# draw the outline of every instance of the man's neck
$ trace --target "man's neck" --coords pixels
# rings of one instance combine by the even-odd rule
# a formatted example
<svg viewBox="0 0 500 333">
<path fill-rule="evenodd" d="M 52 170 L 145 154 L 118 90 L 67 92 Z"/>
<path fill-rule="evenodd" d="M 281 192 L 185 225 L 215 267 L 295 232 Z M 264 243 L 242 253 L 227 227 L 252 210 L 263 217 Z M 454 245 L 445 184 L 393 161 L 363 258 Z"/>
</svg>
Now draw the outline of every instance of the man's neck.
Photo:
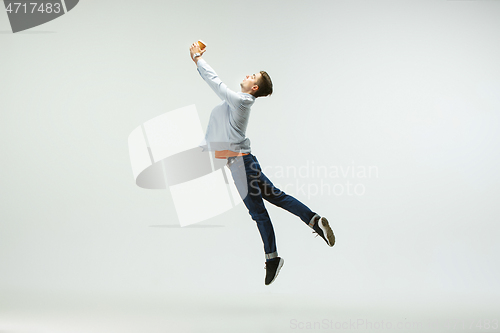
<svg viewBox="0 0 500 333">
<path fill-rule="evenodd" d="M 242 93 L 248 94 L 254 97 L 254 96 L 248 91 L 241 90 Z"/>
</svg>

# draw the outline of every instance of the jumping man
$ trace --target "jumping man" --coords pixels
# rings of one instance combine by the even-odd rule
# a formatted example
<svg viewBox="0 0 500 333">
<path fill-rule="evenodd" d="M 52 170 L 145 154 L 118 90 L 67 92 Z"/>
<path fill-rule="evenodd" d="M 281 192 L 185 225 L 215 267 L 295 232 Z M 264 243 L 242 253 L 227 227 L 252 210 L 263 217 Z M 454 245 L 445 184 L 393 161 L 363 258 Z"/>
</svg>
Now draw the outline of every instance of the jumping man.
<svg viewBox="0 0 500 333">
<path fill-rule="evenodd" d="M 193 43 L 190 48 L 191 59 L 196 63 L 198 71 L 202 77 L 222 101 L 212 110 L 204 141 L 201 147 L 215 153 L 215 158 L 226 159 L 237 189 L 252 218 L 256 223 L 264 244 L 266 263 L 266 271 L 265 284 L 269 285 L 275 280 L 285 261 L 278 255 L 273 225 L 264 204 L 264 200 L 284 209 L 297 216 L 310 227 L 332 247 L 335 243 L 335 237 L 327 219 L 312 211 L 306 206 L 295 198 L 276 188 L 264 174 L 257 159 L 251 152 L 250 141 L 245 135 L 251 108 L 257 98 L 271 95 L 273 91 L 273 86 L 269 75 L 264 71 L 246 76 L 240 84 L 241 92 L 231 91 L 219 78 L 215 72 L 202 57 L 207 48 L 201 49 L 199 43 Z"/>
</svg>

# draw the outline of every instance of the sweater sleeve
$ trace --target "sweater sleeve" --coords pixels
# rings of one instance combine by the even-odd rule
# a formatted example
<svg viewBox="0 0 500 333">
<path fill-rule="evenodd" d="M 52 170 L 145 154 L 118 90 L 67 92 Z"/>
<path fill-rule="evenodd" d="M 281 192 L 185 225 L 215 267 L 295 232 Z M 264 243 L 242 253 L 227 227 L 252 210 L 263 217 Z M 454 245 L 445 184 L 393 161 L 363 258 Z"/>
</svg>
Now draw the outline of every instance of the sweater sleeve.
<svg viewBox="0 0 500 333">
<path fill-rule="evenodd" d="M 204 59 L 199 59 L 197 63 L 197 69 L 201 76 L 218 96 L 221 100 L 225 100 L 229 104 L 231 108 L 238 110 L 242 105 L 245 101 L 245 98 L 230 89 L 220 80 L 218 76 L 215 72 L 208 64 Z"/>
</svg>

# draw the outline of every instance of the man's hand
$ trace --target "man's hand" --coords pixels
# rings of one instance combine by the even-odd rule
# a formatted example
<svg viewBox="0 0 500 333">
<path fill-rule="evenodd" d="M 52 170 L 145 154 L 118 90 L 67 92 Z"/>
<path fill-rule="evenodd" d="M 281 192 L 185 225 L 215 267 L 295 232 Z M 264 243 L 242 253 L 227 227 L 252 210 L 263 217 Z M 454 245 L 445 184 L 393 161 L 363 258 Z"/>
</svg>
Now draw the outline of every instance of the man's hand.
<svg viewBox="0 0 500 333">
<path fill-rule="evenodd" d="M 190 55 L 192 60 L 196 63 L 198 63 L 197 62 L 205 52 L 207 48 L 201 49 L 198 43 L 196 42 L 197 43 L 193 43 L 190 47 Z M 201 55 L 199 56 L 198 56 L 193 59 L 193 56 L 197 53 Z"/>
</svg>

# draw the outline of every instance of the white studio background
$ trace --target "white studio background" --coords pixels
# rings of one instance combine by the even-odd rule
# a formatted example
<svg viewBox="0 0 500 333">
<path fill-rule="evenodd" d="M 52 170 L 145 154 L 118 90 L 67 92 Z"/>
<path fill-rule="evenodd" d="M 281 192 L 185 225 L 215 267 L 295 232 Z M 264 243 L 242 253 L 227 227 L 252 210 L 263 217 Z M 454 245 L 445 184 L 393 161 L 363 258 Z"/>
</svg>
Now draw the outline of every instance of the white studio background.
<svg viewBox="0 0 500 333">
<path fill-rule="evenodd" d="M 500 1 L 491 1 L 152 1 L 148 2 L 83 0 L 67 15 L 24 32 L 11 34 L 7 14 L 0 10 L 0 135 L 1 141 L 0 284 L 0 331 L 71 332 L 94 330 L 106 332 L 129 331 L 192 332 L 212 330 L 278 332 L 293 330 L 290 320 L 305 322 L 329 318 L 355 319 L 358 312 L 376 320 L 474 319 L 493 320 L 498 314 L 500 270 L 498 265 L 500 157 Z M 279 253 L 287 261 L 274 285 L 264 286 L 264 255 L 258 230 L 243 205 L 191 228 L 180 228 L 169 190 L 144 190 L 134 184 L 126 141 L 131 130 L 157 115 L 195 103 L 204 129 L 218 99 L 200 77 L 189 57 L 188 46 L 199 38 L 209 44 L 204 57 L 229 87 L 236 90 L 244 75 L 266 70 L 274 81 L 274 96 L 256 100 L 247 132 L 253 151 L 273 181 L 332 222 L 338 242 L 331 250 L 296 217 L 267 204 L 274 223 Z M 341 172 L 317 178 L 312 172 L 322 167 Z M 192 311 L 204 320 L 195 324 L 187 314 Z M 80 319 L 81 313 L 94 313 L 93 321 Z M 348 184 L 358 185 L 358 193 L 348 192 Z M 141 304 L 141 321 L 133 304 Z M 322 312 L 310 310 L 323 303 Z M 106 311 L 96 314 L 100 303 Z"/>
</svg>

